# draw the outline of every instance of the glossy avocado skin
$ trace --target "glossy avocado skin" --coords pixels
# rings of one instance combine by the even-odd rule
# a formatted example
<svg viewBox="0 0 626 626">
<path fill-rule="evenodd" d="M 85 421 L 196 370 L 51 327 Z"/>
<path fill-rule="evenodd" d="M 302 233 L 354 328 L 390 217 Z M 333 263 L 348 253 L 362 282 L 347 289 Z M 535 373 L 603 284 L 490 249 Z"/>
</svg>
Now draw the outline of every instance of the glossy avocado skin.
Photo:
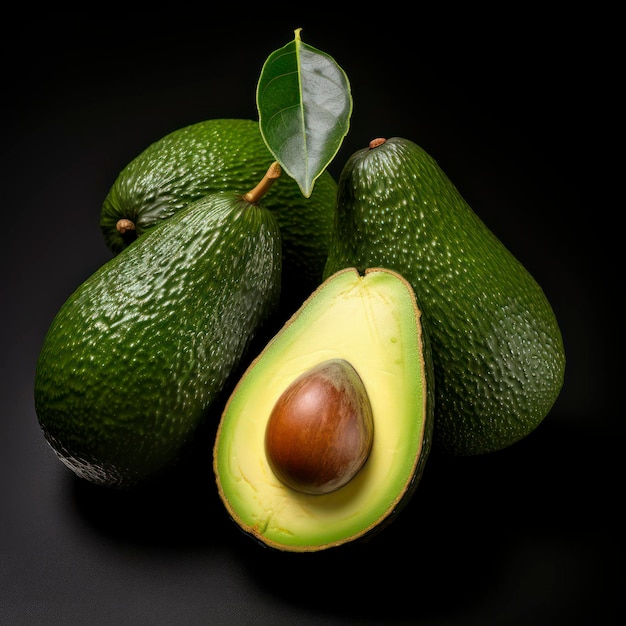
<svg viewBox="0 0 626 626">
<path fill-rule="evenodd" d="M 565 358 L 562 337 L 553 310 L 540 286 L 473 211 L 432 157 L 415 143 L 403 138 L 392 138 L 354 153 L 348 160 L 339 179 L 337 214 L 325 275 L 353 265 L 360 269 L 377 266 L 395 269 L 412 284 L 432 343 L 436 400 L 435 443 L 451 455 L 476 455 L 505 448 L 529 434 L 545 418 L 559 395 L 564 380 Z"/>
<path fill-rule="evenodd" d="M 202 121 L 173 131 L 152 144 L 125 166 L 112 185 L 101 207 L 100 226 L 107 245 L 115 254 L 157 224 L 208 193 L 219 191 L 246 192 L 258 182 L 274 159 L 265 144 L 256 121 L 236 118 L 221 118 Z M 295 180 L 284 174 L 263 197 L 263 205 L 273 213 L 281 229 L 283 250 L 283 290 L 284 308 L 290 314 L 320 284 L 327 254 L 335 207 L 337 184 L 328 172 L 324 172 L 317 180 L 310 198 L 303 196 Z M 123 235 L 115 227 L 120 218 L 130 219 L 135 225 L 135 230 Z"/>
<path fill-rule="evenodd" d="M 65 302 L 51 323 L 38 358 L 35 380 L 35 408 L 45 437 L 66 465 L 86 480 L 110 486 L 127 487 L 155 476 L 175 462 L 245 352 L 256 331 L 277 307 L 280 288 L 281 253 L 278 226 L 271 212 L 230 193 L 208 195 L 137 240 L 94 273 Z"/>
</svg>

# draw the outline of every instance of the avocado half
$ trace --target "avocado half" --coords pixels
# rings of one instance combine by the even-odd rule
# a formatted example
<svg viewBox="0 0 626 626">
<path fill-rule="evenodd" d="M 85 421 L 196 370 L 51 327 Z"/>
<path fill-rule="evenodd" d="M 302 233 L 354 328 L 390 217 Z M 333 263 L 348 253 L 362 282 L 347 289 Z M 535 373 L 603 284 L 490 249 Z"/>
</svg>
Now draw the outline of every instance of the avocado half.
<svg viewBox="0 0 626 626">
<path fill-rule="evenodd" d="M 361 274 L 353 267 L 336 272 L 320 285 L 247 368 L 235 387 L 224 409 L 218 428 L 214 448 L 214 470 L 219 494 L 230 516 L 247 533 L 265 545 L 282 551 L 309 552 L 330 548 L 370 536 L 387 525 L 414 494 L 430 450 L 433 424 L 433 370 L 428 339 L 421 325 L 421 315 L 411 286 L 400 274 L 376 267 Z M 271 415 L 279 399 L 295 380 L 324 363 L 338 359 L 347 362 L 354 368 L 365 388 L 373 419 L 373 438 L 370 452 L 361 468 L 348 483 L 329 493 L 311 494 L 287 486 L 273 470 L 266 449 L 266 433 Z"/>
</svg>

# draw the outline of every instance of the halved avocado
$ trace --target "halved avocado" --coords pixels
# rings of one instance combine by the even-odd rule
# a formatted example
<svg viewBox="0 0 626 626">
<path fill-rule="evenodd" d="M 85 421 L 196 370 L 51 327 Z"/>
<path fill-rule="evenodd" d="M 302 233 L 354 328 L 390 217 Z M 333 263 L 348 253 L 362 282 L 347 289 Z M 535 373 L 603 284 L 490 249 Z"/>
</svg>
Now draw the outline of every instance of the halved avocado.
<svg viewBox="0 0 626 626">
<path fill-rule="evenodd" d="M 405 279 L 393 271 L 377 268 L 368 269 L 362 276 L 354 267 L 334 273 L 312 294 L 248 367 L 232 392 L 221 418 L 214 447 L 214 468 L 219 494 L 230 516 L 247 533 L 269 547 L 284 551 L 311 552 L 338 546 L 373 534 L 387 525 L 415 492 L 430 450 L 433 421 L 433 376 L 430 350 L 413 290 Z M 365 390 L 361 395 L 373 419 L 373 436 L 369 453 L 361 467 L 346 484 L 327 493 L 307 493 L 289 486 L 273 470 L 266 450 L 266 438 L 270 417 L 280 405 L 279 401 L 294 382 L 328 364 L 346 363 L 353 367 Z M 294 435 L 290 455 L 306 455 L 309 451 Z M 329 445 L 319 456 L 333 455 L 333 445 Z M 324 458 L 319 458 L 320 467 L 325 467 Z"/>
</svg>

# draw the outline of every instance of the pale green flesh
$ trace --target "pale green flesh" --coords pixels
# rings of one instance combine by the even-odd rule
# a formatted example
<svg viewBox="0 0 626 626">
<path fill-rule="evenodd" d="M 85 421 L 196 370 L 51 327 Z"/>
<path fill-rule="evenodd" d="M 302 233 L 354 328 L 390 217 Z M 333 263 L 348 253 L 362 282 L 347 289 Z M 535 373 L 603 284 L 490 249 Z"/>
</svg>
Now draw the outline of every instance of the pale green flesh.
<svg viewBox="0 0 626 626">
<path fill-rule="evenodd" d="M 221 496 L 230 514 L 241 527 L 267 544 L 284 549 L 305 550 L 341 544 L 365 533 L 391 514 L 410 483 L 421 454 L 426 423 L 426 388 L 419 315 L 410 287 L 396 275 L 383 270 L 372 271 L 362 277 L 354 270 L 346 270 L 335 275 L 313 294 L 294 317 L 268 345 L 242 378 L 226 406 L 215 444 L 215 469 Z M 374 418 L 374 441 L 372 451 L 363 469 L 345 487 L 327 495 L 308 495 L 289 489 L 276 478 L 269 466 L 264 449 L 265 427 L 273 406 L 284 389 L 299 375 L 318 363 L 333 358 L 344 358 L 353 365 L 363 380 L 371 402 Z"/>
</svg>

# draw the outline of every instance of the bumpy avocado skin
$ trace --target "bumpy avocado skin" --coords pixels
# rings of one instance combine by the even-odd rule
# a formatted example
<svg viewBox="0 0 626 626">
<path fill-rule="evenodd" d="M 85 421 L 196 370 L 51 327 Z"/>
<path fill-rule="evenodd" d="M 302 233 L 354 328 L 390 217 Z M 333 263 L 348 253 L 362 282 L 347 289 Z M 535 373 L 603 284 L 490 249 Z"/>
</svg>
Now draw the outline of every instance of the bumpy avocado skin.
<svg viewBox="0 0 626 626">
<path fill-rule="evenodd" d="M 239 379 L 227 402 L 219 424 L 214 446 L 214 468 L 219 494 L 230 516 L 246 533 L 265 547 L 287 552 L 317 552 L 371 539 L 389 526 L 416 494 L 431 449 L 434 417 L 434 374 L 429 339 L 422 324 L 423 318 L 409 283 L 393 271 L 371 267 L 360 276 L 355 268 L 346 268 L 329 277 L 309 297 L 248 366 Z M 369 458 L 355 478 L 336 492 L 319 495 L 304 494 L 281 484 L 270 468 L 263 445 L 265 431 L 273 406 L 283 392 L 298 375 L 330 358 L 344 359 L 352 365 L 364 383 L 372 406 L 374 441 Z"/>
<path fill-rule="evenodd" d="M 533 431 L 550 411 L 563 386 L 565 363 L 563 340 L 555 315 L 540 285 L 477 216 L 432 157 L 410 140 L 395 137 L 352 154 L 339 177 L 336 221 L 325 272 L 326 277 L 343 267 L 388 267 L 401 273 L 414 288 L 432 344 L 436 396 L 435 445 L 452 455 L 473 455 L 491 452 L 510 446 Z"/>
<path fill-rule="evenodd" d="M 51 323 L 38 358 L 34 385 L 36 413 L 46 438 L 63 462 L 81 477 L 101 485 L 125 488 L 156 476 L 174 464 L 243 355 L 253 335 L 278 306 L 281 262 L 280 234 L 273 214 L 228 192 L 206 196 L 147 233 L 100 268 L 69 297 Z"/>
<path fill-rule="evenodd" d="M 206 120 L 174 131 L 149 146 L 121 171 L 104 200 L 100 218 L 101 229 L 107 245 L 116 254 L 135 238 L 197 199 L 211 192 L 226 190 L 244 194 L 259 181 L 274 159 L 263 141 L 258 122 L 246 119 L 227 118 Z M 337 183 L 327 171 L 317 179 L 310 198 L 303 196 L 296 182 L 286 175 L 281 176 L 263 198 L 263 203 L 274 215 L 280 227 L 283 241 L 283 297 L 286 309 L 290 314 L 321 281 L 334 217 Z M 116 224 L 122 217 L 135 223 L 135 230 L 123 235 L 117 231 Z"/>
</svg>

